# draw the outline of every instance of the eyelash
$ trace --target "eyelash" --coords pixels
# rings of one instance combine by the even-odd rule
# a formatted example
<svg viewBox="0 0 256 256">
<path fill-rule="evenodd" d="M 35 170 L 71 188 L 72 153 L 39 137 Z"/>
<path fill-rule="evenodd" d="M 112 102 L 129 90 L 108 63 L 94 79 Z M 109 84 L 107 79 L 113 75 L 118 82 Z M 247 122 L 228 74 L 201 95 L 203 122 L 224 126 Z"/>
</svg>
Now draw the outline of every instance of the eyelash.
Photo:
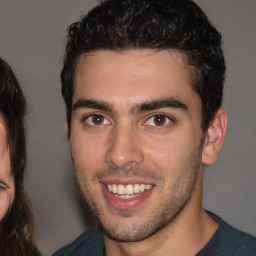
<svg viewBox="0 0 256 256">
<path fill-rule="evenodd" d="M 82 122 L 86 122 L 88 126 L 92 127 L 94 126 L 98 126 L 105 125 L 104 123 L 106 120 L 110 123 L 111 123 L 105 116 L 99 113 L 93 113 L 89 115 L 84 117 L 83 119 L 82 117 Z M 103 118 L 103 123 L 98 124 L 92 124 L 88 123 L 89 118 L 93 118 L 94 116 L 95 118 L 98 117 Z"/>
<path fill-rule="evenodd" d="M 158 117 L 165 118 L 165 119 L 163 124 L 156 125 L 158 124 L 148 125 L 146 126 L 151 126 L 159 128 L 167 126 L 168 124 L 172 122 L 172 123 L 174 122 L 173 118 L 172 118 L 169 116 L 163 113 L 156 113 L 152 115 L 146 119 L 143 123 L 145 123 L 149 121 L 151 118 L 153 123 L 154 121 L 153 119 Z"/>
<path fill-rule="evenodd" d="M 167 126 L 170 122 L 174 122 L 173 118 L 172 118 L 167 115 L 163 113 L 156 113 L 150 116 L 144 121 L 141 123 L 145 126 L 151 127 L 155 127 L 159 128 Z M 86 116 L 82 118 L 82 122 L 86 122 L 87 125 L 91 127 L 100 126 L 106 126 L 111 124 L 112 122 L 102 114 L 98 113 L 93 113 L 91 114 Z M 158 124 L 160 125 L 154 124 L 146 124 L 150 119 L 159 118 L 164 118 L 165 119 L 163 124 Z M 89 118 L 94 118 L 92 117 L 99 118 L 103 118 L 103 122 L 98 124 L 93 123 L 92 119 L 89 124 L 89 121 L 88 123 Z M 105 124 L 107 123 L 103 123 L 107 121 L 109 123 Z M 154 120 L 151 121 L 154 122 Z"/>
</svg>

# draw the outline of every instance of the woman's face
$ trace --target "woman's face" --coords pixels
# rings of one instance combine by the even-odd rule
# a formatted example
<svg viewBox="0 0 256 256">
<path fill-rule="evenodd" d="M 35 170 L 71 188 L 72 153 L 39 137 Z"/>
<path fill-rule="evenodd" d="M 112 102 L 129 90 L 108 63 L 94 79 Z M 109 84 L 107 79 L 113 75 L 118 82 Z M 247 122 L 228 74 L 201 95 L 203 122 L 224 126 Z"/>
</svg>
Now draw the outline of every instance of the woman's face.
<svg viewBox="0 0 256 256">
<path fill-rule="evenodd" d="M 8 149 L 7 140 L 7 133 L 5 121 L 1 113 L 0 115 L 0 223 L 3 218 L 4 218 L 14 199 L 15 189 L 14 183 L 14 179 L 11 171 L 10 156 L 9 147 Z"/>
</svg>

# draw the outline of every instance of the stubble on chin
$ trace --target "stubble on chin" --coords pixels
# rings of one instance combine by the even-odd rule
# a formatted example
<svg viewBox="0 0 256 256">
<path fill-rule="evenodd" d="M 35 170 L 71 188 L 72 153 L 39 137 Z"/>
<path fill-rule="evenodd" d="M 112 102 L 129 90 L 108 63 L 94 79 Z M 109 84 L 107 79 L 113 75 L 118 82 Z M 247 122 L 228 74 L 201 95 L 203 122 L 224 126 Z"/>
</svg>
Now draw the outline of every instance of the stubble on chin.
<svg viewBox="0 0 256 256">
<path fill-rule="evenodd" d="M 168 201 L 161 201 L 163 195 L 159 195 L 158 202 L 160 203 L 154 207 L 154 211 L 151 212 L 150 216 L 147 220 L 138 222 L 124 223 L 126 221 L 120 222 L 113 226 L 109 226 L 107 222 L 101 219 L 100 222 L 106 235 L 113 240 L 124 242 L 135 242 L 142 241 L 150 237 L 161 230 L 165 229 L 167 226 L 171 226 L 175 222 L 182 211 L 186 206 L 190 199 L 194 189 L 196 181 L 196 174 L 194 177 L 188 180 L 189 184 L 186 184 L 186 189 L 182 190 L 181 187 L 175 186 L 170 194 L 174 196 L 169 197 Z M 137 215 L 133 212 L 121 212 L 122 215 L 126 220 Z M 187 182 L 184 181 L 183 184 Z"/>
<path fill-rule="evenodd" d="M 177 218 L 189 201 L 193 193 L 198 176 L 198 172 L 201 164 L 201 151 L 192 154 L 190 158 L 180 171 L 180 174 L 175 183 L 169 190 L 165 188 L 166 189 L 159 190 L 155 206 L 151 207 L 151 211 L 149 216 L 146 220 L 142 219 L 139 222 L 132 219 L 140 213 L 140 209 L 124 210 L 116 210 L 115 212 L 123 221 L 108 220 L 108 213 L 105 213 L 102 207 L 99 203 L 92 185 L 98 182 L 99 179 L 105 178 L 111 175 L 121 175 L 141 177 L 152 180 L 156 179 L 164 183 L 164 177 L 155 171 L 141 170 L 137 168 L 122 170 L 121 171 L 116 168 L 109 168 L 105 170 L 96 170 L 90 180 L 86 180 L 78 174 L 83 172 L 80 165 L 75 165 L 77 182 L 84 198 L 89 206 L 93 214 L 102 227 L 104 233 L 110 238 L 117 241 L 130 242 L 141 241 L 151 236 L 160 230 L 172 224 Z"/>
</svg>

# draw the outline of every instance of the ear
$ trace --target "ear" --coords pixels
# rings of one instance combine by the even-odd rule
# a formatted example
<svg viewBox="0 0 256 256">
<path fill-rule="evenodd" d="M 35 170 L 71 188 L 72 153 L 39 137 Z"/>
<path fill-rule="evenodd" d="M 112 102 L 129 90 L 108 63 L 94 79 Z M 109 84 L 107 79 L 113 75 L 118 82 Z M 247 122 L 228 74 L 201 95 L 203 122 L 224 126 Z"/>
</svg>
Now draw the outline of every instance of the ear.
<svg viewBox="0 0 256 256">
<path fill-rule="evenodd" d="M 213 121 L 209 127 L 207 131 L 203 150 L 202 155 L 202 162 L 205 164 L 211 164 L 216 161 L 217 158 L 222 145 L 226 134 L 227 126 L 227 113 L 225 109 L 221 108 L 216 112 L 216 113 Z"/>
<path fill-rule="evenodd" d="M 68 143 L 70 143 L 70 141 L 68 137 L 68 126 L 67 119 L 64 124 L 64 128 L 66 132 L 68 140 Z"/>
</svg>

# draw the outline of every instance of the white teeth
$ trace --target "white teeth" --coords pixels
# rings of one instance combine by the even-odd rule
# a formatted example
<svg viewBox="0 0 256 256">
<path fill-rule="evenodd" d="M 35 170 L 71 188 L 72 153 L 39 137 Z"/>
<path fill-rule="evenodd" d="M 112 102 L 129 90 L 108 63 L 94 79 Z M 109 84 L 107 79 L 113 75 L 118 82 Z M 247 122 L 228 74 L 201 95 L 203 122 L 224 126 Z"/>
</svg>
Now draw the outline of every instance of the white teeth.
<svg viewBox="0 0 256 256">
<path fill-rule="evenodd" d="M 145 189 L 148 190 L 153 186 L 150 185 L 145 185 Z"/>
<path fill-rule="evenodd" d="M 109 183 L 107 186 L 107 187 L 110 192 L 112 192 L 112 187 Z"/>
<path fill-rule="evenodd" d="M 112 191 L 113 193 L 117 193 L 117 187 L 114 183 L 112 186 Z M 109 185 L 111 186 L 110 183 Z M 111 192 L 111 191 L 110 190 L 110 192 Z"/>
<path fill-rule="evenodd" d="M 138 195 L 139 193 L 143 193 L 146 190 L 148 190 L 152 188 L 152 185 L 146 184 L 129 184 L 125 186 L 126 185 L 120 184 L 107 184 L 107 187 L 109 191 L 113 193 L 120 198 L 128 199 Z"/>
<path fill-rule="evenodd" d="M 125 188 L 124 185 L 120 185 L 120 183 L 117 187 L 117 194 L 122 195 L 124 195 L 126 191 L 125 192 Z"/>
<path fill-rule="evenodd" d="M 133 186 L 130 184 L 126 186 L 125 193 L 127 195 L 132 195 L 134 192 Z"/>
<path fill-rule="evenodd" d="M 124 199 L 128 199 L 133 198 L 139 195 L 140 194 L 126 195 L 122 195 L 114 194 L 114 196 L 120 198 Z"/>
<path fill-rule="evenodd" d="M 134 187 L 134 193 L 138 193 L 142 190 L 140 189 L 141 187 L 139 184 L 135 184 Z"/>
</svg>

